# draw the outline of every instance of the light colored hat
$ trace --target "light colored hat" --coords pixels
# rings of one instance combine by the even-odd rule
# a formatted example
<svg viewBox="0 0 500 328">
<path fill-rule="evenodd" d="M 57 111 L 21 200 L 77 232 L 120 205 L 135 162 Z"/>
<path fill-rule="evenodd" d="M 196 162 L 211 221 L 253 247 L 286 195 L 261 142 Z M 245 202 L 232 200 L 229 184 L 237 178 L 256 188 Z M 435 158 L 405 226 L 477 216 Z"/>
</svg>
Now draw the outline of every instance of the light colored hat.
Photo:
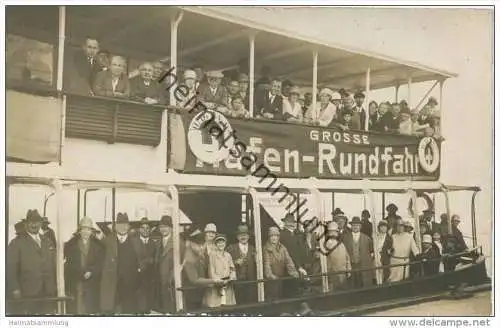
<svg viewBox="0 0 500 328">
<path fill-rule="evenodd" d="M 278 227 L 270 227 L 268 233 L 269 236 L 276 235 L 280 235 L 280 231 Z"/>
<path fill-rule="evenodd" d="M 406 227 L 414 228 L 413 225 L 409 220 L 405 220 L 404 222 L 403 220 L 403 225 Z"/>
<path fill-rule="evenodd" d="M 218 78 L 222 79 L 224 76 L 222 72 L 218 71 L 208 71 L 206 74 L 207 77 L 212 78 Z"/>
<path fill-rule="evenodd" d="M 215 224 L 214 223 L 210 223 L 205 226 L 204 232 L 212 232 L 216 233 L 217 232 L 217 228 Z"/>
<path fill-rule="evenodd" d="M 300 91 L 299 87 L 295 86 L 293 86 L 292 88 L 291 86 L 289 93 L 292 94 L 296 94 L 300 96 Z"/>
<path fill-rule="evenodd" d="M 339 229 L 338 224 L 336 222 L 332 221 L 328 222 L 327 226 L 327 230 L 330 231 L 338 231 Z"/>
<path fill-rule="evenodd" d="M 184 78 L 185 80 L 190 79 L 195 79 L 195 80 L 197 79 L 197 75 L 195 71 L 193 70 L 186 70 L 184 73 Z"/>
<path fill-rule="evenodd" d="M 333 97 L 333 91 L 331 89 L 327 88 L 323 88 L 319 93 L 319 95 L 327 95 L 331 97 Z"/>
<path fill-rule="evenodd" d="M 332 92 L 331 96 L 332 100 L 341 100 L 342 98 L 340 94 L 341 93 L 336 92 Z"/>
<path fill-rule="evenodd" d="M 433 242 L 432 239 L 431 235 L 427 234 L 426 234 L 422 236 L 422 243 L 431 243 Z"/>
<path fill-rule="evenodd" d="M 84 217 L 80 220 L 79 225 L 79 227 L 82 228 L 88 228 L 92 229 L 94 227 L 93 222 L 90 218 L 86 217 Z"/>
<path fill-rule="evenodd" d="M 437 118 L 441 118 L 441 112 L 438 110 L 436 110 L 432 112 L 431 115 L 432 117 Z"/>
</svg>

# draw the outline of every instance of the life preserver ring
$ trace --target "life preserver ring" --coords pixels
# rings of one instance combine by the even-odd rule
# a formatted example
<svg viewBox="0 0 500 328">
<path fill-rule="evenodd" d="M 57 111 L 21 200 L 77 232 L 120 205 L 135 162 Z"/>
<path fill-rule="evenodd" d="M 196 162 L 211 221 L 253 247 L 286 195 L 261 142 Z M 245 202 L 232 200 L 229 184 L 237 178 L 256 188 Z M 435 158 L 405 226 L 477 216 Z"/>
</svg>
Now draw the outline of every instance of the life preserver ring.
<svg viewBox="0 0 500 328">
<path fill-rule="evenodd" d="M 434 138 L 430 137 L 425 137 L 420 140 L 418 147 L 418 152 L 419 162 L 422 169 L 428 173 L 434 173 L 438 169 L 440 162 L 440 152 L 439 147 L 437 142 Z"/>
<path fill-rule="evenodd" d="M 427 205 L 427 208 L 422 211 L 429 210 L 433 210 L 434 208 L 434 204 L 429 194 L 422 192 L 417 192 L 417 198 L 423 198 L 425 201 Z M 414 217 L 416 216 L 414 212 L 413 214 L 413 199 L 410 198 L 408 205 L 408 209 L 412 217 Z"/>
</svg>

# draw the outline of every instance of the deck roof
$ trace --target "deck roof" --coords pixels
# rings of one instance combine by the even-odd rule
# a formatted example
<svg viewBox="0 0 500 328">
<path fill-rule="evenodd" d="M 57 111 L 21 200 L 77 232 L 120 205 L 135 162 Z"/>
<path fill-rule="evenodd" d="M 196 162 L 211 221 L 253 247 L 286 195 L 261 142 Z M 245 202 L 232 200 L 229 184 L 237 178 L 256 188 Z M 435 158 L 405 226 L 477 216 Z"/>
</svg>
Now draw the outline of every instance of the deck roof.
<svg viewBox="0 0 500 328">
<path fill-rule="evenodd" d="M 178 67 L 183 68 L 197 66 L 207 69 L 222 69 L 236 67 L 238 63 L 247 60 L 249 55 L 248 32 L 257 32 L 255 50 L 255 69 L 257 76 L 263 66 L 270 66 L 273 74 L 291 80 L 300 86 L 310 86 L 312 82 L 312 50 L 318 51 L 318 87 L 328 86 L 335 89 L 344 88 L 348 90 L 364 89 L 366 69 L 371 68 L 371 89 L 378 89 L 406 83 L 410 74 L 414 83 L 456 77 L 454 73 L 412 62 L 338 44 L 327 38 L 322 38 L 293 29 L 278 22 L 272 25 L 259 21 L 259 16 L 254 13 L 246 17 L 232 13 L 224 7 L 185 6 L 181 7 L 165 6 L 67 6 L 67 44 L 79 45 L 87 35 L 94 36 L 100 39 L 102 47 L 113 53 L 123 54 L 133 58 L 133 65 L 145 60 L 163 60 L 168 64 L 170 53 L 170 18 L 175 16 L 181 9 L 185 12 L 179 28 L 178 41 Z M 8 6 L 6 10 L 7 33 L 27 32 L 37 35 L 45 34 L 53 42 L 57 41 L 58 11 L 56 6 Z M 314 16 L 301 18 L 309 21 L 314 25 Z"/>
</svg>

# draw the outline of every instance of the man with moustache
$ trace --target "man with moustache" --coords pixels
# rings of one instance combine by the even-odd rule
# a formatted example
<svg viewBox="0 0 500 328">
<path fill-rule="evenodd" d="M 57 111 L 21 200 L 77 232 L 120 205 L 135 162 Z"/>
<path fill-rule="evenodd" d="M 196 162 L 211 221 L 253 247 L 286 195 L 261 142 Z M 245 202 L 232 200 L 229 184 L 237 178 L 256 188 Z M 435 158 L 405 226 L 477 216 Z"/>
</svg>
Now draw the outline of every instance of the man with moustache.
<svg viewBox="0 0 500 328">
<path fill-rule="evenodd" d="M 101 283 L 101 309 L 104 313 L 137 314 L 140 312 L 138 301 L 139 292 L 139 284 L 141 272 L 146 268 L 147 258 L 140 240 L 136 237 L 129 235 L 130 227 L 128 214 L 119 212 L 116 217 L 115 232 L 107 236 L 104 241 L 105 249 L 105 253 Z"/>
<path fill-rule="evenodd" d="M 237 280 L 240 281 L 249 281 L 256 280 L 256 257 L 255 259 L 256 252 L 255 247 L 249 243 L 250 236 L 248 226 L 244 224 L 240 224 L 237 229 L 236 235 L 238 243 L 231 245 L 227 248 L 227 251 L 231 256 L 235 265 Z M 254 302 L 256 301 L 256 284 L 237 284 L 235 287 L 235 291 L 237 304 L 242 304 Z"/>
<path fill-rule="evenodd" d="M 40 234 L 41 225 L 43 220 L 37 210 L 29 210 L 26 216 L 25 223 L 25 233 L 20 234 L 18 237 L 11 241 L 7 248 L 6 277 L 6 290 L 7 298 L 12 298 L 17 300 L 27 298 L 39 298 L 54 297 L 57 295 L 56 282 L 56 251 L 55 246 L 47 237 Z M 26 315 L 49 314 L 54 312 L 53 304 L 48 304 L 45 302 L 37 302 L 25 301 L 20 303 L 16 304 L 16 308 L 7 309 L 8 312 L 17 312 L 9 314 Z"/>
<path fill-rule="evenodd" d="M 155 241 L 151 237 L 151 223 L 146 216 L 140 220 L 139 235 L 139 239 L 141 243 L 142 251 L 145 255 L 144 268 L 140 275 L 139 296 L 139 308 L 141 313 L 148 313 L 154 308 L 155 272 L 154 268 L 157 245 Z"/>
</svg>

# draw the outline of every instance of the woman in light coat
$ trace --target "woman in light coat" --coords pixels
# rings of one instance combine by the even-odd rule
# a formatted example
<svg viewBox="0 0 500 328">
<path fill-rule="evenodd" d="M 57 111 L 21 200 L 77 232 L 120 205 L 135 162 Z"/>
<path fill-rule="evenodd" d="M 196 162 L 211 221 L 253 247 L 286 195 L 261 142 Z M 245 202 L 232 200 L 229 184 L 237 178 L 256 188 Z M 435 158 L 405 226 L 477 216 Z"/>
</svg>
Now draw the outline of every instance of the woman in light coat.
<svg viewBox="0 0 500 328">
<path fill-rule="evenodd" d="M 292 86 L 289 92 L 289 96 L 283 100 L 283 112 L 285 121 L 301 123 L 303 119 L 302 109 L 302 105 L 299 100 L 300 95 L 300 91 L 298 87 Z"/>
<path fill-rule="evenodd" d="M 404 223 L 398 222 L 396 228 L 396 233 L 392 236 L 393 240 L 393 251 L 392 249 L 390 264 L 393 265 L 399 265 L 390 268 L 390 274 L 387 282 L 395 282 L 410 278 L 410 273 L 409 266 L 404 264 L 410 263 L 410 256 L 412 253 L 415 257 L 420 253 L 415 241 L 413 235 L 406 232 Z"/>
<path fill-rule="evenodd" d="M 312 104 L 306 113 L 306 116 L 304 120 L 306 123 L 313 124 L 325 127 L 332 125 L 337 118 L 337 106 L 331 102 L 333 98 L 337 98 L 338 93 L 334 93 L 330 88 L 325 88 L 320 91 L 319 96 L 319 103 L 317 104 L 318 108 L 318 113 L 317 118 L 312 107 Z"/>
</svg>

